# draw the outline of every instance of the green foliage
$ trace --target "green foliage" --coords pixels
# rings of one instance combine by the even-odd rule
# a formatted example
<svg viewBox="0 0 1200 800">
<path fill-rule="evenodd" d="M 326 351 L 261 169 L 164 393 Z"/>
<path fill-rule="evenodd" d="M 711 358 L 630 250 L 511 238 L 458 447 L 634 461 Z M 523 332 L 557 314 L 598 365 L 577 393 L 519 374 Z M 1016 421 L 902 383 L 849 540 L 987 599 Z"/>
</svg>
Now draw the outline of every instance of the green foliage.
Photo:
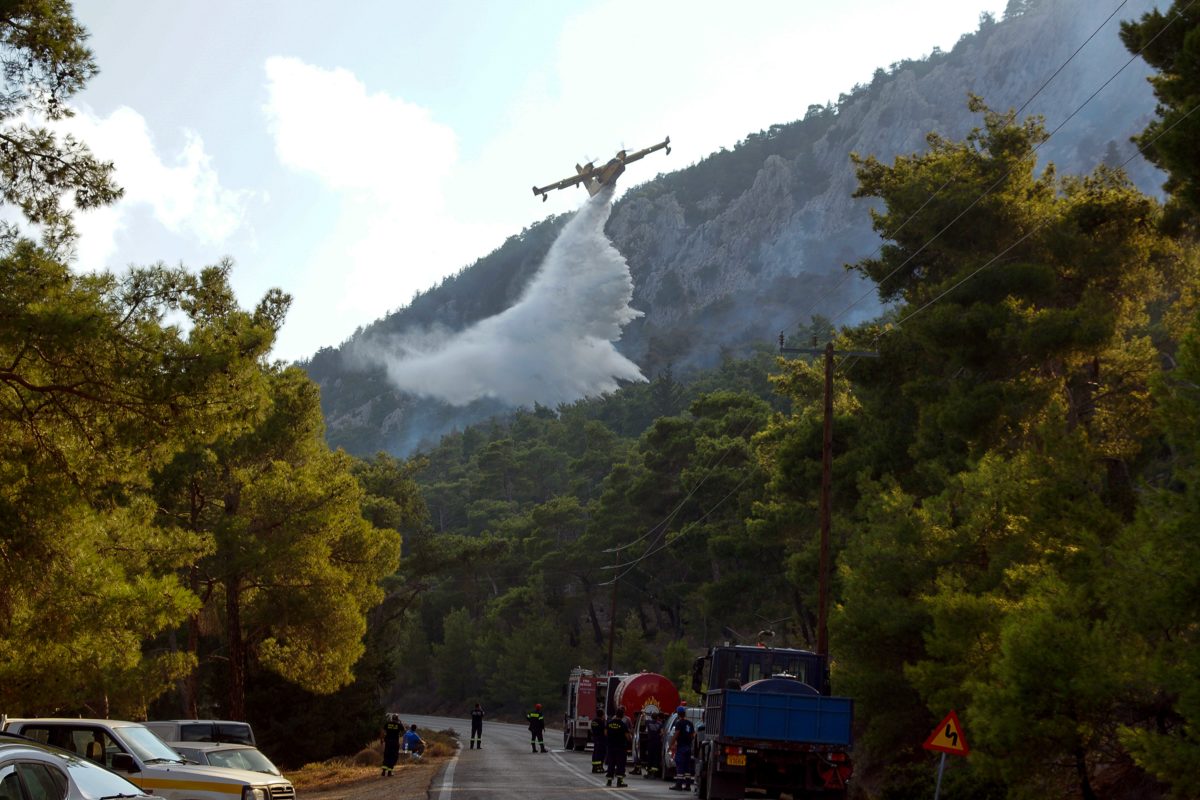
<svg viewBox="0 0 1200 800">
<path fill-rule="evenodd" d="M 44 246 L 65 256 L 72 250 L 75 235 L 71 214 L 64 202 L 82 210 L 110 204 L 123 193 L 112 180 L 113 163 L 97 161 L 85 145 L 68 135 L 60 139 L 48 129 L 37 125 L 37 119 L 56 120 L 73 113 L 65 101 L 81 89 L 97 70 L 90 51 L 85 47 L 86 31 L 75 20 L 67 0 L 9 0 L 0 16 L 0 60 L 3 64 L 3 89 L 0 93 L 0 195 L 5 203 L 17 207 L 28 221 L 42 226 Z M 19 241 L 19 230 L 13 223 L 0 224 L 0 243 L 7 252 Z"/>
<path fill-rule="evenodd" d="M 1137 54 L 1158 71 L 1150 80 L 1158 100 L 1158 115 L 1134 141 L 1149 160 L 1167 172 L 1168 179 L 1164 187 L 1171 195 L 1172 203 L 1187 209 L 1187 214 L 1193 222 L 1200 211 L 1200 167 L 1195 156 L 1200 149 L 1200 121 L 1194 113 L 1200 100 L 1200 13 L 1191 4 L 1176 0 L 1165 13 L 1157 9 L 1145 13 L 1138 22 L 1124 21 L 1121 27 L 1121 39 L 1131 52 Z"/>
</svg>

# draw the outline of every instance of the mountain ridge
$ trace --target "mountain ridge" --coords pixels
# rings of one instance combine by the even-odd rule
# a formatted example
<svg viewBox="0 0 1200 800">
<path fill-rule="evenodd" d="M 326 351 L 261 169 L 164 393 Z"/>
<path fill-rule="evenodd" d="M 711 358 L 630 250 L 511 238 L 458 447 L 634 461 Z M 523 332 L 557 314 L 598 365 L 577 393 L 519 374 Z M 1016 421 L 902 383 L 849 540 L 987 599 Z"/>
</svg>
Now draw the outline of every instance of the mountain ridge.
<svg viewBox="0 0 1200 800">
<path fill-rule="evenodd" d="M 857 183 L 849 154 L 872 155 L 882 161 L 925 149 L 930 133 L 959 141 L 981 120 L 966 107 L 969 95 L 979 95 L 995 110 L 1023 108 L 1022 115 L 1041 114 L 1053 135 L 1038 158 L 1065 173 L 1089 173 L 1101 162 L 1123 161 L 1136 152 L 1128 139 L 1152 118 L 1155 104 L 1148 84 L 1149 67 L 1123 50 L 1113 18 L 1074 57 L 1071 53 L 1103 23 L 1105 15 L 1082 0 L 1044 0 L 998 22 L 984 15 L 976 32 L 965 34 L 952 50 L 878 69 L 870 84 L 857 86 L 835 104 L 810 105 L 802 118 L 755 133 L 697 163 L 630 188 L 615 204 L 605 232 L 627 261 L 634 285 L 632 306 L 645 314 L 625 327 L 618 349 L 651 377 L 670 365 L 682 371 L 712 365 L 722 353 L 765 344 L 816 314 L 847 325 L 875 316 L 881 308 L 870 285 L 844 275 L 843 265 L 868 257 L 882 242 L 871 226 L 870 201 L 853 198 Z M 396 391 L 379 370 L 354 357 L 357 345 L 401 332 L 437 327 L 455 332 L 502 311 L 520 298 L 569 214 L 534 223 L 489 254 L 418 296 L 407 306 L 361 330 L 337 348 L 324 348 L 302 365 L 321 387 L 329 443 L 359 454 L 383 450 L 403 456 L 443 434 L 507 410 L 502 402 L 484 399 L 458 408 Z M 1129 175 L 1143 191 L 1157 193 L 1163 176 L 1138 156 L 1130 164 Z M 1135 19 L 1156 5 L 1146 0 L 1128 4 L 1119 18 Z"/>
</svg>

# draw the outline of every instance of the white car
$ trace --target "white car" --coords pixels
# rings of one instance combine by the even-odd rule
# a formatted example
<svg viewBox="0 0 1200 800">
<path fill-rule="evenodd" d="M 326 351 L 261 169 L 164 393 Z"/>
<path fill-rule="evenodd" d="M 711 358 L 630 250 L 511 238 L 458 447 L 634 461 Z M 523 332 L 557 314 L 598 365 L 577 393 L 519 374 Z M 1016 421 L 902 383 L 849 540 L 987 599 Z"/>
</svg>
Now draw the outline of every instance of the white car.
<svg viewBox="0 0 1200 800">
<path fill-rule="evenodd" d="M 189 761 L 201 765 L 248 770 L 281 777 L 281 771 L 257 748 L 249 745 L 230 743 L 189 742 L 168 742 L 169 746 Z"/>
<path fill-rule="evenodd" d="M 139 723 L 101 719 L 39 718 L 8 720 L 4 729 L 53 746 L 58 746 L 124 775 L 143 790 L 160 795 L 167 800 L 295 800 L 295 788 L 286 778 L 245 770 L 191 765 L 147 728 Z"/>
<path fill-rule="evenodd" d="M 125 798 L 129 800 L 164 800 L 144 791 L 124 778 L 79 755 L 16 735 L 0 733 L 0 800 L 102 800 L 106 798 Z"/>
</svg>

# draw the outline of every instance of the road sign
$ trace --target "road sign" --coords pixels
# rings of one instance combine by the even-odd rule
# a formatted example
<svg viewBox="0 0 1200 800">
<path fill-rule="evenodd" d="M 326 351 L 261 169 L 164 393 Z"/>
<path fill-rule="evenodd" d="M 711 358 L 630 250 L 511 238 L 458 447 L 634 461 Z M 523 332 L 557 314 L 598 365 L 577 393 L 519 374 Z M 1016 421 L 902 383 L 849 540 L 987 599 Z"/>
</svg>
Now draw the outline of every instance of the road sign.
<svg viewBox="0 0 1200 800">
<path fill-rule="evenodd" d="M 958 719 L 955 711 L 951 710 L 949 714 L 943 719 L 923 744 L 924 749 L 937 751 L 948 754 L 965 756 L 969 754 L 969 748 L 963 732 L 961 723 Z"/>
</svg>

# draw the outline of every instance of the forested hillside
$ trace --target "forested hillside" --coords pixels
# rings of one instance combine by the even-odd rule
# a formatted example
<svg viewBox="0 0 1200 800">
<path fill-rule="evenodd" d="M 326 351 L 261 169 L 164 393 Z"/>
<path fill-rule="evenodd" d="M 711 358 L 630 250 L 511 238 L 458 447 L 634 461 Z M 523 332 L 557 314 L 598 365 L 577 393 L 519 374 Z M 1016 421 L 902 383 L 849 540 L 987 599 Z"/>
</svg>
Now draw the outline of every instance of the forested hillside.
<svg viewBox="0 0 1200 800">
<path fill-rule="evenodd" d="M 931 134 L 926 147 L 893 159 L 856 158 L 857 197 L 880 203 L 872 221 L 882 247 L 853 268 L 877 285 L 890 310 L 876 319 L 835 329 L 820 320 L 795 332 L 794 343 L 833 341 L 838 350 L 877 351 L 879 358 L 839 358 L 834 383 L 833 537 L 836 563 L 831 638 L 834 690 L 855 699 L 857 792 L 870 797 L 926 797 L 933 766 L 920 744 L 939 718 L 955 708 L 971 741 L 971 757 L 947 770 L 946 797 L 1187 797 L 1196 795 L 1194 671 L 1199 662 L 1195 482 L 1200 332 L 1196 124 L 1200 75 L 1182 54 L 1198 41 L 1200 18 L 1176 9 L 1123 27 L 1125 45 L 1155 68 L 1161 115 L 1137 140 L 1149 158 L 1170 173 L 1167 204 L 1135 186 L 1117 163 L 1078 174 L 1046 167 L 1039 154 L 1050 133 L 1040 121 L 971 101 L 977 127 L 959 138 Z M 604 667 L 613 626 L 616 670 L 654 669 L 685 683 L 689 660 L 703 645 L 774 629 L 773 644 L 814 647 L 822 416 L 821 365 L 762 353 L 726 360 L 702 380 L 680 380 L 671 371 L 605 399 L 527 411 L 449 436 L 416 458 L 431 523 L 400 570 L 420 603 L 399 640 L 410 666 L 395 684 L 395 698 L 412 704 L 431 682 L 443 709 L 478 699 L 502 714 L 555 698 L 571 665 Z"/>
<path fill-rule="evenodd" d="M 651 378 L 670 363 L 678 375 L 718 363 L 723 351 L 747 352 L 819 314 L 845 325 L 874 317 L 881 309 L 869 280 L 846 279 L 843 266 L 866 257 L 878 246 L 868 211 L 876 202 L 856 196 L 852 152 L 884 160 L 924 149 L 927 133 L 960 139 L 978 122 L 968 108 L 969 94 L 979 95 L 994 109 L 1021 108 L 1023 114 L 1043 114 L 1053 135 L 1039 149 L 1039 159 L 1071 174 L 1088 173 L 1100 163 L 1123 163 L 1140 189 L 1156 194 L 1164 177 L 1138 156 L 1128 139 L 1150 121 L 1155 102 L 1145 79 L 1149 68 L 1122 48 L 1117 36 L 1117 20 L 1133 18 L 1152 7 L 1150 0 L 1129 0 L 1109 24 L 1101 25 L 1114 10 L 1086 0 L 1044 0 L 1014 4 L 1001 21 L 986 16 L 949 51 L 880 66 L 870 83 L 848 88 L 839 98 L 798 98 L 794 118 L 755 132 L 698 162 L 632 188 L 615 204 L 606 232 L 627 261 L 634 285 L 632 306 L 645 316 L 626 325 L 617 346 Z M 396 390 L 380 369 L 355 354 L 391 338 L 436 329 L 460 330 L 513 306 L 529 283 L 565 220 L 553 217 L 536 223 L 390 316 L 368 325 L 347 343 L 319 351 L 303 368 L 320 384 L 330 443 L 362 456 L 381 449 L 400 456 L 436 443 L 441 434 L 505 410 L 499 402 L 479 402 L 458 408 Z M 782 91 L 804 83 L 801 76 L 763 76 Z M 680 142 L 688 131 L 669 131 Z"/>
</svg>

